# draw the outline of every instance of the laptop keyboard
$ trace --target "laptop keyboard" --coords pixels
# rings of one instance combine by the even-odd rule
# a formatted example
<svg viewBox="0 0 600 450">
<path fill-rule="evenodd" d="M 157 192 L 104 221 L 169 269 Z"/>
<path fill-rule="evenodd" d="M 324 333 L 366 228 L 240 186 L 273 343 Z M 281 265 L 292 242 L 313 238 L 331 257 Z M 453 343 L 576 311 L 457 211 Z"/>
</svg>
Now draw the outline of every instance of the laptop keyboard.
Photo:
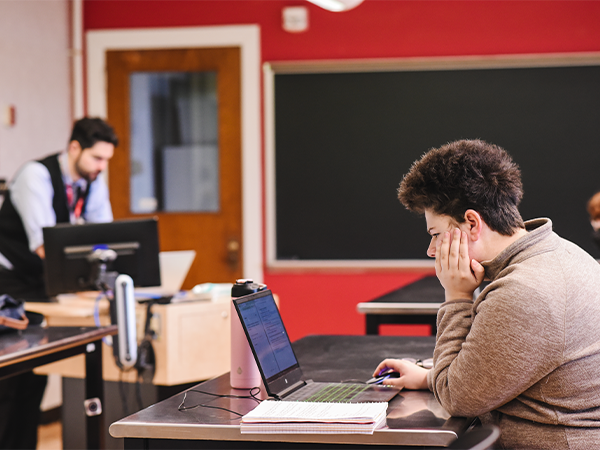
<svg viewBox="0 0 600 450">
<path fill-rule="evenodd" d="M 308 395 L 308 398 L 303 399 L 304 402 L 327 402 L 348 403 L 353 401 L 358 395 L 369 387 L 368 385 L 358 384 L 333 383 L 322 387 L 318 385 L 313 385 L 316 392 Z M 303 391 L 311 386 L 312 385 L 308 385 L 303 388 Z"/>
</svg>

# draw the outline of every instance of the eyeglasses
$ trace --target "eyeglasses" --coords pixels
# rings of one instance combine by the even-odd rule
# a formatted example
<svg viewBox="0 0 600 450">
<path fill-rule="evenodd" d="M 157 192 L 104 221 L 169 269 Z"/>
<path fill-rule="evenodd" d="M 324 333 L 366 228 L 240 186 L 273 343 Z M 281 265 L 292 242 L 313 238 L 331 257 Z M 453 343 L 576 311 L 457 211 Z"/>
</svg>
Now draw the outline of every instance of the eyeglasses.
<svg viewBox="0 0 600 450">
<path fill-rule="evenodd" d="M 433 366 L 433 358 L 429 358 L 424 360 L 418 359 L 410 358 L 406 357 L 408 358 L 403 358 L 401 359 L 410 362 L 426 369 L 431 369 Z"/>
</svg>

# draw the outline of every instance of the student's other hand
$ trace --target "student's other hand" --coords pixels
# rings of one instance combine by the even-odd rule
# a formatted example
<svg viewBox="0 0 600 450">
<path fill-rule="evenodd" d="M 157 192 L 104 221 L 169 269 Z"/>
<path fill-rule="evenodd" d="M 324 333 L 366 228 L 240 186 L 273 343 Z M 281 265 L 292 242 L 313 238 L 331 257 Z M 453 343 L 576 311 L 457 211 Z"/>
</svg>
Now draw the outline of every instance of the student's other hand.
<svg viewBox="0 0 600 450">
<path fill-rule="evenodd" d="M 436 260 L 435 262 L 436 274 L 445 290 L 446 301 L 465 299 L 472 299 L 475 289 L 482 283 L 485 273 L 484 267 L 478 262 L 469 258 L 468 241 L 467 233 L 456 228 L 443 234 L 443 238 L 438 240 L 436 244 Z"/>
<path fill-rule="evenodd" d="M 413 390 L 424 389 L 428 389 L 427 380 L 427 374 L 429 370 L 421 367 L 409 361 L 398 359 L 386 359 L 378 365 L 373 374 L 373 378 L 389 369 L 399 373 L 401 377 L 395 378 L 387 378 L 382 384 L 396 387 L 404 390 L 404 388 Z"/>
</svg>

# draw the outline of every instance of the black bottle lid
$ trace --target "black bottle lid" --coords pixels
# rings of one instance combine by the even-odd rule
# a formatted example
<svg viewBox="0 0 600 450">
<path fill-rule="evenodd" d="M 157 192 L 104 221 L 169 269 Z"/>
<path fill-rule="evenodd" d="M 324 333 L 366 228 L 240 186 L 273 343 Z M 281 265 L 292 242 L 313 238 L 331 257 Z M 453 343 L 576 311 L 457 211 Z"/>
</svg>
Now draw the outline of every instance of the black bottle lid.
<svg viewBox="0 0 600 450">
<path fill-rule="evenodd" d="M 255 283 L 252 279 L 238 279 L 232 287 L 232 297 L 240 297 L 260 291 L 266 289 L 266 285 L 262 284 Z"/>
</svg>

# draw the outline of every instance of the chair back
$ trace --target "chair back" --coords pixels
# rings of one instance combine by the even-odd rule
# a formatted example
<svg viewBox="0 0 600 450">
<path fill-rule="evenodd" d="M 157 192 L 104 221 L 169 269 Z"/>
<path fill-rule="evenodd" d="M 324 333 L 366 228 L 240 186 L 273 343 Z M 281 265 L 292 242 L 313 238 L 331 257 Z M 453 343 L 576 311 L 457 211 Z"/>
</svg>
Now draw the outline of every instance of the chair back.
<svg viewBox="0 0 600 450">
<path fill-rule="evenodd" d="M 500 435 L 500 429 L 495 425 L 484 425 L 482 426 L 473 428 L 461 435 L 447 447 L 448 449 L 461 450 L 486 450 L 491 449 L 493 444 L 497 441 Z"/>
</svg>

